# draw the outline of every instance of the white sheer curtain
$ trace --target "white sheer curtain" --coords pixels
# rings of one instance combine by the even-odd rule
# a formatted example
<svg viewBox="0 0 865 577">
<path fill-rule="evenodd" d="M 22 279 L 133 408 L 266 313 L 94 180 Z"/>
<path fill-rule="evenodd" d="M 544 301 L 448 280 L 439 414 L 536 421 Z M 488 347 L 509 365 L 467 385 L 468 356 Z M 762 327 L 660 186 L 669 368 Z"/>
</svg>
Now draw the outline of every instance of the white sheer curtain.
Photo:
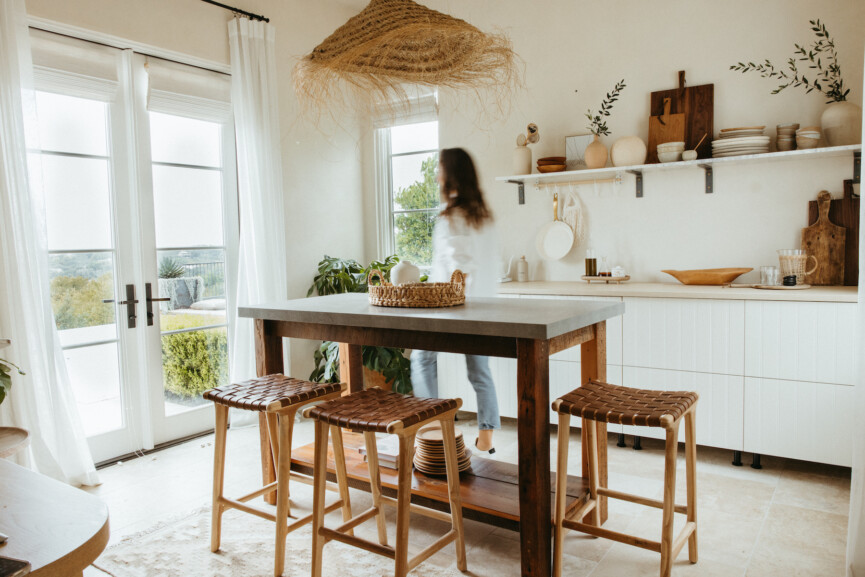
<svg viewBox="0 0 865 577">
<path fill-rule="evenodd" d="M 236 18 L 228 23 L 232 74 L 232 99 L 236 128 L 240 230 L 237 302 L 239 306 L 283 299 L 287 297 L 287 274 L 281 156 L 276 67 L 275 28 L 264 22 L 254 22 L 244 18 Z M 254 330 L 252 320 L 239 318 L 237 322 L 232 354 L 231 371 L 232 381 L 256 376 L 253 340 Z"/>
<path fill-rule="evenodd" d="M 854 436 L 853 472 L 852 477 L 847 549 L 848 577 L 865 577 L 865 433 L 860 424 L 860 432 Z M 854 414 L 859 415 L 865 414 L 865 292 L 862 285 L 862 274 L 865 270 L 865 238 L 860 229 L 859 248 L 860 287 L 858 293 L 858 337 L 857 344 L 859 352 L 857 356 L 855 403 Z M 860 201 L 860 222 L 865 222 L 865 206 Z M 863 142 L 865 142 L 865 130 L 863 130 Z"/>
<path fill-rule="evenodd" d="M 0 418 L 3 422 L 28 429 L 31 436 L 30 450 L 18 459 L 38 471 L 75 485 L 99 483 L 78 415 L 50 304 L 44 202 L 41 186 L 28 177 L 27 143 L 34 144 L 27 136 L 35 119 L 35 106 L 32 90 L 32 69 L 24 0 L 0 0 L 0 270 L 3 280 L 0 287 L 0 334 L 14 343 L 3 353 L 27 371 L 26 377 L 16 376 L 12 391 L 2 407 Z"/>
</svg>

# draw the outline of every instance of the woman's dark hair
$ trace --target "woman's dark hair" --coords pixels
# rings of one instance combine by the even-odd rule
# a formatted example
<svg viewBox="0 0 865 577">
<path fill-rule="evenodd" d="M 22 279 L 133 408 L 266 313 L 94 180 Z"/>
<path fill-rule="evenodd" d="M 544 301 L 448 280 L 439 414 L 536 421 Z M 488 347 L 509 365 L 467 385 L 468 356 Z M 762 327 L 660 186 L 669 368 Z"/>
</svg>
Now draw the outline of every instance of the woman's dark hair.
<svg viewBox="0 0 865 577">
<path fill-rule="evenodd" d="M 447 217 L 459 213 L 464 217 L 469 225 L 475 228 L 480 228 L 483 223 L 492 217 L 491 213 L 484 202 L 483 195 L 479 187 L 477 175 L 471 156 L 462 148 L 442 149 L 439 155 L 439 163 L 444 179 L 442 192 L 446 199 L 446 206 L 441 214 Z"/>
</svg>

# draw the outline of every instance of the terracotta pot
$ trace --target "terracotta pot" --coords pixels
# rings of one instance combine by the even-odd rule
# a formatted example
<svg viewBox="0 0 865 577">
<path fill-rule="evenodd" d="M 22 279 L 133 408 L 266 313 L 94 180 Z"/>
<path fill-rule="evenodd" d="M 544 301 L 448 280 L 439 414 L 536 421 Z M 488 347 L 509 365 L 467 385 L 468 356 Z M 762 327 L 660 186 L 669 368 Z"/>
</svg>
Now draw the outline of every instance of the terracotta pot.
<svg viewBox="0 0 865 577">
<path fill-rule="evenodd" d="M 593 140 L 587 147 L 585 151 L 585 161 L 588 169 L 593 169 L 604 168 L 606 165 L 608 156 L 608 152 L 606 147 L 599 139 L 598 135 L 595 135 Z"/>
<path fill-rule="evenodd" d="M 613 166 L 624 166 L 641 165 L 645 163 L 647 156 L 647 145 L 639 136 L 627 136 L 619 139 L 615 142 L 611 148 L 610 155 Z"/>
<path fill-rule="evenodd" d="M 393 382 L 387 382 L 383 374 L 365 367 L 363 368 L 364 388 L 378 387 L 387 390 L 391 390 Z"/>
<path fill-rule="evenodd" d="M 857 144 L 861 142 L 862 109 L 852 102 L 842 101 L 830 103 L 824 111 L 821 117 L 822 132 L 829 146 L 839 146 Z"/>
</svg>

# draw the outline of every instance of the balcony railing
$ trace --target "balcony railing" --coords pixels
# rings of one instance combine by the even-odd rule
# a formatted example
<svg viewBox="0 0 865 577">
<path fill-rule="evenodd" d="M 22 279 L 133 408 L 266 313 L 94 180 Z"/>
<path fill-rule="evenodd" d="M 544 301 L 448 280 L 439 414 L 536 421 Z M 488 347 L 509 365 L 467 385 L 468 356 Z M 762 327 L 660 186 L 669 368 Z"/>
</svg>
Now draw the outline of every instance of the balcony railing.
<svg viewBox="0 0 865 577">
<path fill-rule="evenodd" d="M 204 298 L 225 298 L 225 269 L 224 262 L 207 262 L 205 263 L 192 263 L 182 265 L 185 271 L 185 276 L 198 276 L 203 278 L 204 282 Z"/>
</svg>

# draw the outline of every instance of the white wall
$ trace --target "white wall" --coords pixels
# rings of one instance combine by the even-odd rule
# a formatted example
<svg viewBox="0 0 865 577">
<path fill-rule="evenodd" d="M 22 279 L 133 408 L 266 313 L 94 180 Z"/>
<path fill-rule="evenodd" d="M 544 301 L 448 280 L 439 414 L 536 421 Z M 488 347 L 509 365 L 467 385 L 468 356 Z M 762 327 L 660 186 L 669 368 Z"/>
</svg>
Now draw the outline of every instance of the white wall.
<svg viewBox="0 0 865 577">
<path fill-rule="evenodd" d="M 290 75 L 297 58 L 307 53 L 356 11 L 356 7 L 335 1 L 318 0 L 314 3 L 297 0 L 262 1 L 236 0 L 233 4 L 241 8 L 268 16 L 277 30 L 277 48 L 283 57 L 279 72 L 279 88 L 286 215 L 285 214 L 290 299 L 305 296 L 319 261 L 324 253 L 364 260 L 360 153 L 357 124 L 353 118 L 343 119 L 337 128 L 324 123 L 317 128 L 298 118 L 298 107 Z M 222 63 L 229 63 L 227 25 L 232 13 L 196 0 L 74 0 L 26 0 L 29 15 L 49 19 Z M 296 341 L 291 348 L 292 373 L 304 378 L 311 369 L 311 342 Z"/>
<path fill-rule="evenodd" d="M 609 148 L 618 137 L 635 134 L 647 139 L 650 91 L 676 87 L 678 70 L 686 70 L 688 85 L 715 83 L 714 129 L 763 123 L 773 137 L 776 123 L 818 124 L 826 99 L 793 87 L 778 95 L 769 94 L 776 84 L 755 74 L 743 75 L 727 69 L 738 60 L 772 59 L 778 65 L 793 53 L 793 42 L 810 43 L 813 37 L 807 20 L 820 17 L 834 36 L 851 101 L 862 104 L 863 44 L 865 40 L 865 3 L 858 1 L 775 0 L 751 1 L 665 0 L 659 3 L 616 0 L 552 0 L 542 3 L 519 0 L 431 0 L 423 3 L 467 20 L 483 30 L 501 29 L 508 34 L 525 65 L 525 89 L 516 94 L 509 116 L 486 125 L 477 121 L 479 107 L 443 94 L 441 106 L 441 147 L 465 146 L 476 158 L 486 196 L 495 211 L 506 255 L 527 255 L 533 280 L 574 280 L 582 274 L 585 245 L 576 248 L 562 261 L 541 266 L 534 247 L 535 234 L 549 218 L 552 193 L 527 188 L 525 206 L 517 205 L 516 186 L 495 182 L 494 177 L 512 174 L 511 158 L 516 136 L 532 121 L 540 127 L 541 141 L 533 147 L 534 158 L 564 154 L 565 136 L 586 133 L 585 110 L 598 107 L 603 96 L 623 77 L 627 85 L 607 122 L 613 136 L 602 138 Z M 852 177 L 852 160 L 827 160 L 715 168 L 715 194 L 703 194 L 703 173 L 699 169 L 647 175 L 644 180 L 645 198 L 635 199 L 632 176 L 627 176 L 624 185 L 603 184 L 578 187 L 590 223 L 591 245 L 642 281 L 674 281 L 659 270 L 776 264 L 775 249 L 799 247 L 800 229 L 807 224 L 807 203 L 825 188 L 839 195 L 843 179 Z M 365 165 L 366 209 L 373 205 L 371 171 Z M 368 227 L 367 252 L 374 255 L 375 241 L 372 227 Z"/>
</svg>

